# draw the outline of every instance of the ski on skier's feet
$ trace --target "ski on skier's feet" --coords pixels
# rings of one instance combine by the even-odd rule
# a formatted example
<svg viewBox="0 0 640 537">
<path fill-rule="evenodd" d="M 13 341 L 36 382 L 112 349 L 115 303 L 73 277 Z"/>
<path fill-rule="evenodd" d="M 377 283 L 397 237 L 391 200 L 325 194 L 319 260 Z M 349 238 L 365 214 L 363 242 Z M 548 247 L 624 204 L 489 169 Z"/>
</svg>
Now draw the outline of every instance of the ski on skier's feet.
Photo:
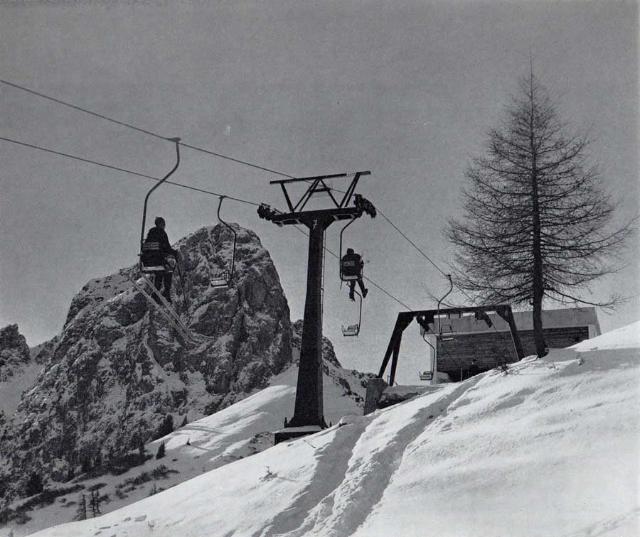
<svg viewBox="0 0 640 537">
<path fill-rule="evenodd" d="M 166 299 L 144 275 L 138 280 L 132 280 L 136 288 L 147 300 L 151 305 L 155 307 L 182 337 L 187 342 L 196 343 L 190 331 L 168 301 Z"/>
</svg>

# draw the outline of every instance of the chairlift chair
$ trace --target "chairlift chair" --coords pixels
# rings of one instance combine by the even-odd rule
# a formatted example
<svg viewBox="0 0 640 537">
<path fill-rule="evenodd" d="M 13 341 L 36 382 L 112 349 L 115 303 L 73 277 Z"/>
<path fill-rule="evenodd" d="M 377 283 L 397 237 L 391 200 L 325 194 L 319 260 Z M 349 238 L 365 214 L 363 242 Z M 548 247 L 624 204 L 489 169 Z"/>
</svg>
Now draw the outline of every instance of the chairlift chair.
<svg viewBox="0 0 640 537">
<path fill-rule="evenodd" d="M 362 277 L 363 273 L 362 267 L 354 260 L 341 260 L 340 269 L 340 276 L 341 280 L 346 282 L 355 281 Z"/>
<path fill-rule="evenodd" d="M 232 281 L 234 273 L 237 238 L 237 233 L 232 226 L 221 218 L 220 213 L 223 200 L 227 196 L 219 196 L 219 203 L 217 212 L 217 216 L 220 223 L 230 230 L 233 235 L 233 245 L 232 258 L 229 267 L 224 269 L 212 277 L 211 284 L 212 287 L 228 287 Z"/>
<path fill-rule="evenodd" d="M 450 334 L 453 334 L 453 328 L 450 323 L 449 328 L 449 336 L 443 336 L 442 326 L 439 312 L 441 304 L 448 295 L 452 292 L 453 288 L 453 284 L 451 275 L 447 274 L 446 276 L 449 282 L 450 287 L 446 294 L 441 298 L 439 300 L 437 304 L 437 331 L 436 342 L 441 341 L 453 341 L 454 339 Z M 449 313 L 447 313 L 447 319 L 450 319 L 451 317 Z"/>
<path fill-rule="evenodd" d="M 429 381 L 433 379 L 433 371 L 425 371 L 420 373 L 419 374 L 419 379 L 422 381 Z"/>
<path fill-rule="evenodd" d="M 351 225 L 357 218 L 353 218 L 341 229 L 340 234 L 339 259 L 339 270 L 340 280 L 344 282 L 354 282 L 363 277 L 362 265 L 355 260 L 343 260 L 343 234 L 347 227 Z M 344 337 L 354 337 L 359 335 L 362 317 L 362 296 L 358 291 L 354 290 L 358 297 L 359 315 L 358 322 L 346 326 L 342 325 L 342 332 Z"/>
<path fill-rule="evenodd" d="M 215 275 L 211 280 L 211 287 L 228 287 L 230 279 L 226 270 L 225 270 Z"/>
<path fill-rule="evenodd" d="M 157 274 L 166 272 L 166 267 L 164 263 L 163 257 L 160 251 L 160 244 L 156 241 L 146 241 L 142 243 L 139 264 L 141 273 L 146 274 Z"/>
<path fill-rule="evenodd" d="M 354 293 L 358 296 L 359 308 L 359 318 L 357 323 L 347 325 L 346 328 L 343 324 L 341 328 L 343 336 L 347 337 L 351 337 L 358 336 L 360 331 L 362 315 L 362 297 L 359 292 L 354 290 Z"/>
<path fill-rule="evenodd" d="M 343 260 L 343 234 L 347 227 L 351 225 L 355 220 L 355 218 L 349 221 L 342 229 L 340 232 L 339 257 L 339 272 L 341 281 L 349 282 L 352 281 L 357 280 L 362 277 L 363 273 L 362 266 L 354 260 Z"/>
<path fill-rule="evenodd" d="M 427 338 L 427 334 L 429 327 L 426 317 L 424 316 L 416 318 L 422 329 L 421 334 L 423 339 L 433 352 L 432 362 L 430 371 L 426 370 L 418 373 L 420 381 L 430 381 L 434 379 L 434 372 L 437 368 L 439 342 L 446 341 L 451 341 L 455 338 L 444 335 L 443 328 L 440 316 L 440 305 L 448 295 L 452 292 L 453 286 L 451 275 L 446 275 L 450 285 L 450 288 L 444 296 L 438 300 L 436 316 L 434 320 L 434 333 L 436 340 L 436 346 L 432 345 Z M 453 334 L 453 330 L 451 325 L 449 325 L 449 334 Z M 451 317 L 447 312 L 447 318 Z"/>
<path fill-rule="evenodd" d="M 358 336 L 360 328 L 360 324 L 351 324 L 353 325 L 349 325 L 346 327 L 342 326 L 342 330 L 343 336 Z"/>
</svg>

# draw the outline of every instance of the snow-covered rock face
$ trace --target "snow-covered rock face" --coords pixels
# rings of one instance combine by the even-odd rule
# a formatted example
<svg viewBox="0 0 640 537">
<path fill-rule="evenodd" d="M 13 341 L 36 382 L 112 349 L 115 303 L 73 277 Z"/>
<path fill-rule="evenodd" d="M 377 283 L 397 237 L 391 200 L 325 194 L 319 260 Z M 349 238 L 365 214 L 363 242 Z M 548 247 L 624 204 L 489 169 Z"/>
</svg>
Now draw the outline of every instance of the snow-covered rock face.
<svg viewBox="0 0 640 537">
<path fill-rule="evenodd" d="M 178 278 L 174 278 L 174 305 L 197 338 L 197 344 L 187 345 L 134 287 L 130 279 L 137 276 L 137 267 L 123 269 L 115 274 L 90 281 L 72 301 L 63 331 L 53 343 L 40 349 L 38 355 L 46 358 L 47 362 L 35 385 L 24 393 L 11 427 L 0 447 L 0 460 L 8 461 L 0 471 L 13 481 L 22 480 L 25 466 L 55 481 L 64 480 L 80 470 L 139 446 L 154 437 L 166 415 L 171 414 L 177 425 L 188 412 L 190 421 L 228 406 L 267 384 L 270 378 L 291 363 L 291 328 L 288 305 L 271 259 L 254 232 L 234 226 L 238 233 L 234 281 L 228 288 L 215 288 L 210 285 L 212 277 L 227 266 L 232 254 L 232 234 L 221 225 L 202 229 L 176 243 L 184 263 L 185 284 L 182 290 Z M 29 359 L 29 351 L 24 341 L 8 330 L 4 338 L 12 360 Z"/>
<path fill-rule="evenodd" d="M 20 402 L 22 394 L 26 388 L 31 387 L 41 370 L 44 357 L 46 353 L 45 345 L 40 345 L 37 352 L 31 352 L 24 337 L 20 333 L 16 324 L 0 329 L 0 442 L 2 442 L 2 432 L 6 424 L 7 418 L 13 415 Z"/>
</svg>

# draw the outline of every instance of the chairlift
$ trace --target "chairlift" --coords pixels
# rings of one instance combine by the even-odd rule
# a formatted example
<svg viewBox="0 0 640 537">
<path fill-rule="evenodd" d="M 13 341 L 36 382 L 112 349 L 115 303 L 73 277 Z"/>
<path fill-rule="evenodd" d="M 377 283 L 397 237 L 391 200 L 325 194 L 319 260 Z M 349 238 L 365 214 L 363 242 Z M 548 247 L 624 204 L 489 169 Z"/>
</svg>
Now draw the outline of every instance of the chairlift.
<svg viewBox="0 0 640 537">
<path fill-rule="evenodd" d="M 359 324 L 352 324 L 354 325 L 349 325 L 346 327 L 342 326 L 342 330 L 343 336 L 358 336 L 360 328 Z"/>
<path fill-rule="evenodd" d="M 359 318 L 357 323 L 351 324 L 345 327 L 344 325 L 341 327 L 343 336 L 347 337 L 351 337 L 358 336 L 360 331 L 362 315 L 362 297 L 360 293 L 356 290 L 353 292 L 358 296 L 359 308 Z"/>
<path fill-rule="evenodd" d="M 440 338 L 442 337 L 442 330 L 441 321 L 439 313 L 440 307 L 441 304 L 448 295 L 452 292 L 453 288 L 453 284 L 451 275 L 447 273 L 448 282 L 449 280 L 450 287 L 446 294 L 438 300 L 437 305 L 437 314 L 438 324 L 437 337 Z M 447 314 L 449 319 L 451 317 Z"/>
<path fill-rule="evenodd" d="M 433 356 L 431 366 L 431 371 L 426 371 L 418 372 L 419 378 L 422 381 L 430 381 L 434 379 L 434 372 L 437 367 L 437 365 L 439 342 L 446 341 L 452 341 L 454 338 L 450 336 L 444 336 L 439 310 L 441 304 L 444 300 L 453 290 L 453 285 L 451 275 L 447 275 L 450 284 L 450 288 L 444 296 L 438 300 L 436 316 L 437 322 L 437 327 L 434 319 L 434 329 L 436 340 L 436 346 L 432 345 L 427 338 L 427 332 L 430 330 L 426 318 L 423 316 L 417 318 L 418 324 L 420 324 L 422 328 L 421 334 L 423 339 L 431 349 L 433 352 Z M 453 333 L 451 325 L 449 325 L 449 334 Z M 449 314 L 447 312 L 447 318 L 450 318 Z"/>
<path fill-rule="evenodd" d="M 231 261 L 229 267 L 224 269 L 216 274 L 212 279 L 211 282 L 212 287 L 228 287 L 232 281 L 234 273 L 237 238 L 237 233 L 232 226 L 221 218 L 220 213 L 223 200 L 227 196 L 219 196 L 219 203 L 217 212 L 217 216 L 220 223 L 230 230 L 233 235 L 233 249 Z"/>
<path fill-rule="evenodd" d="M 180 155 L 179 146 L 180 138 L 170 138 L 169 140 L 175 143 L 176 147 L 176 162 L 173 168 L 158 182 L 147 192 L 144 202 L 140 242 L 139 267 L 142 274 L 156 274 L 168 272 L 172 272 L 173 268 L 166 265 L 160 250 L 160 244 L 155 241 L 145 242 L 145 228 L 148 200 L 151 194 L 163 183 L 178 169 L 180 162 Z"/>
<path fill-rule="evenodd" d="M 436 356 L 437 352 L 435 347 L 428 341 L 427 336 L 427 330 L 423 326 L 422 337 L 425 342 L 433 351 L 433 359 L 430 354 L 428 358 L 431 358 L 431 370 L 429 371 L 418 372 L 420 381 L 429 381 L 433 379 L 434 369 L 436 362 Z"/>
<path fill-rule="evenodd" d="M 131 279 L 135 287 L 151 305 L 157 308 L 159 312 L 166 320 L 182 337 L 187 342 L 194 343 L 193 336 L 184 322 L 172 306 L 156 288 L 149 276 L 169 273 L 178 272 L 182 287 L 183 278 L 178 262 L 173 256 L 169 256 L 165 259 L 161 251 L 159 241 L 145 241 L 145 228 L 148 202 L 150 195 L 172 175 L 178 168 L 180 164 L 180 138 L 171 138 L 167 140 L 175 143 L 176 149 L 176 163 L 170 171 L 147 192 L 144 202 L 140 241 L 139 268 L 141 277 L 137 279 L 133 276 Z"/>
</svg>

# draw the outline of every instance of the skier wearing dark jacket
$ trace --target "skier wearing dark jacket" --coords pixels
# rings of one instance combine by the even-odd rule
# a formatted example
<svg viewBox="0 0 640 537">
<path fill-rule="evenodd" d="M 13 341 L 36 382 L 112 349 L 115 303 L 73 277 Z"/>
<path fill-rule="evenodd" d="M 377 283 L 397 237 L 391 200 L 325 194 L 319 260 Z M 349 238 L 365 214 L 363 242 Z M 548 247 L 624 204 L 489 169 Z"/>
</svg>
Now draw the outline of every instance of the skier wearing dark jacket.
<svg viewBox="0 0 640 537">
<path fill-rule="evenodd" d="M 364 285 L 362 278 L 362 269 L 364 264 L 360 255 L 354 252 L 353 248 L 348 248 L 346 254 L 342 258 L 341 268 L 343 276 L 356 277 L 358 278 L 349 281 L 349 297 L 351 300 L 355 300 L 354 294 L 356 282 L 358 283 L 362 294 L 362 298 L 365 298 L 368 292 Z"/>
<path fill-rule="evenodd" d="M 167 301 L 171 303 L 171 289 L 173 268 L 168 262 L 169 257 L 178 258 L 178 252 L 171 247 L 169 241 L 165 228 L 166 224 L 164 218 L 158 216 L 155 220 L 155 227 L 150 229 L 145 240 L 145 244 L 154 243 L 158 244 L 157 254 L 157 258 L 150 263 L 153 264 L 161 264 L 166 266 L 167 270 L 155 274 L 155 286 L 158 291 L 162 290 L 162 294 Z"/>
</svg>

